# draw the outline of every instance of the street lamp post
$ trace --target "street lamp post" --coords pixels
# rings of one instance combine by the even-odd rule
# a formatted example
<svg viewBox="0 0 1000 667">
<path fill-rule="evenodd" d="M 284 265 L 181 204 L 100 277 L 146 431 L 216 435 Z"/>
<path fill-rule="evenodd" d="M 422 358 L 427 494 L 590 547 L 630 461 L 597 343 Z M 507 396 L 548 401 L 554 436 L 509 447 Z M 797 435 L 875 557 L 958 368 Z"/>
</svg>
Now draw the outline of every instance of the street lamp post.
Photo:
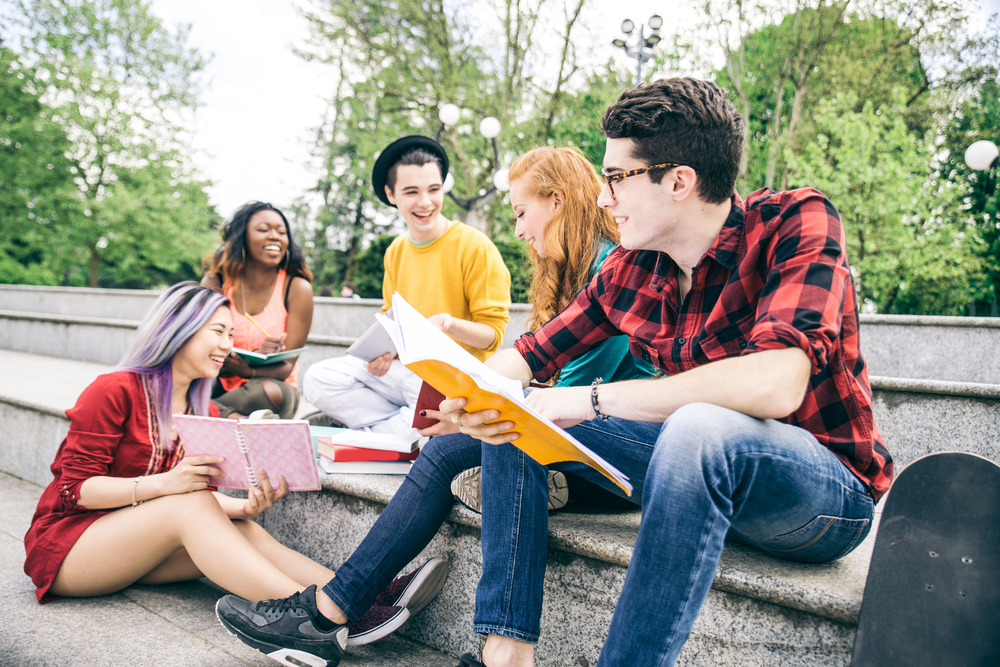
<svg viewBox="0 0 1000 667">
<path fill-rule="evenodd" d="M 506 190 L 506 176 L 508 169 L 496 170 L 499 164 L 499 152 L 497 138 L 502 128 L 498 119 L 489 116 L 482 119 L 479 126 L 480 133 L 491 142 L 493 153 L 493 165 L 495 170 L 490 188 L 480 194 L 470 197 L 458 197 L 453 193 L 454 181 L 453 175 L 449 172 L 444 184 L 445 193 L 463 210 L 457 217 L 462 221 L 482 231 L 486 232 L 486 220 L 480 210 L 487 205 L 498 190 Z M 441 106 L 439 113 L 440 126 L 435 137 L 438 142 L 446 127 L 457 125 L 461 118 L 461 110 L 457 105 L 448 103 Z"/>
<path fill-rule="evenodd" d="M 623 49 L 629 58 L 635 58 L 637 62 L 636 86 L 640 85 L 642 64 L 654 57 L 655 46 L 662 40 L 659 31 L 663 24 L 663 18 L 658 15 L 653 15 L 648 20 L 647 24 L 639 26 L 639 32 L 637 41 L 630 45 L 625 39 L 619 38 L 613 40 L 612 45 Z M 621 31 L 627 36 L 631 36 L 635 29 L 635 23 L 629 19 L 625 19 L 621 25 Z M 652 30 L 647 37 L 644 32 L 646 25 Z"/>
<path fill-rule="evenodd" d="M 978 171 L 991 171 L 1000 167 L 1000 149 L 990 140 L 981 140 L 975 142 L 968 147 L 964 156 L 965 161 L 969 168 Z M 995 297 L 990 307 L 990 317 L 998 317 L 998 301 Z M 975 303 L 970 303 L 969 308 L 969 315 L 974 317 L 977 313 Z"/>
</svg>

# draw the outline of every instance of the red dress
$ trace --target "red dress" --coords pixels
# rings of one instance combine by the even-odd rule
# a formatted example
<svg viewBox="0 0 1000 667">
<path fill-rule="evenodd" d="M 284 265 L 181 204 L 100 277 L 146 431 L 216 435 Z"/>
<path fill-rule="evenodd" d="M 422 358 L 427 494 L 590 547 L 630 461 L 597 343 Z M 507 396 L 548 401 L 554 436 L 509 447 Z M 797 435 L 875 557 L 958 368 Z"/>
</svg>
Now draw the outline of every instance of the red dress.
<svg viewBox="0 0 1000 667">
<path fill-rule="evenodd" d="M 43 603 L 56 599 L 48 592 L 66 556 L 79 537 L 93 522 L 111 510 L 89 510 L 77 504 L 82 483 L 91 477 L 100 476 L 132 478 L 165 472 L 173 468 L 184 454 L 179 445 L 171 452 L 159 446 L 158 427 L 149 392 L 138 374 L 128 371 L 118 371 L 100 376 L 82 392 L 75 406 L 66 413 L 71 422 L 68 434 L 60 446 L 51 468 L 54 479 L 42 494 L 30 527 L 24 539 L 26 554 L 24 569 L 37 587 L 37 600 Z M 212 416 L 220 414 L 214 405 L 209 405 Z"/>
</svg>

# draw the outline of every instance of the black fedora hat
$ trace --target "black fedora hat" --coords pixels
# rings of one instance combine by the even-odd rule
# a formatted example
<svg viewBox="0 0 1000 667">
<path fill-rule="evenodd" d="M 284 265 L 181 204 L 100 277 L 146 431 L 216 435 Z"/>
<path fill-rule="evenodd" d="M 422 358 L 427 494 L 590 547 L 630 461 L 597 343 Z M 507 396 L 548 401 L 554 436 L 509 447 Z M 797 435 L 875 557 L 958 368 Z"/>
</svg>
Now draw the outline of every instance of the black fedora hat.
<svg viewBox="0 0 1000 667">
<path fill-rule="evenodd" d="M 449 161 L 446 151 L 438 142 L 428 137 L 417 135 L 412 135 L 397 140 L 382 150 L 374 165 L 372 172 L 372 185 L 377 198 L 388 206 L 396 207 L 388 201 L 385 191 L 388 172 L 400 159 L 404 155 L 414 149 L 422 149 L 436 156 L 440 160 L 442 180 L 446 178 L 449 170 Z"/>
</svg>

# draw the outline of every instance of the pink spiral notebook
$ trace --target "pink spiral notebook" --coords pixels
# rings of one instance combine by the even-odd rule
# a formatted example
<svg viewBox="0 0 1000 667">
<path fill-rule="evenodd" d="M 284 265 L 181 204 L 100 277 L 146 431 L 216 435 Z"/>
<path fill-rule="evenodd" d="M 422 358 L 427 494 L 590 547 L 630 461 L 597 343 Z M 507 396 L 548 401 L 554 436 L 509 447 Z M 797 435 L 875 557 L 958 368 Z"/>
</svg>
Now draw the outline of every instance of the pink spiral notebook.
<svg viewBox="0 0 1000 667">
<path fill-rule="evenodd" d="M 321 486 L 308 422 L 291 420 L 233 420 L 220 418 L 175 414 L 173 418 L 186 456 L 214 455 L 223 456 L 227 460 L 215 465 L 226 473 L 224 478 L 211 477 L 211 483 L 220 488 L 244 489 L 246 481 L 259 488 L 260 482 L 256 470 L 263 469 L 276 489 L 279 475 L 284 475 L 290 491 L 319 491 Z"/>
</svg>

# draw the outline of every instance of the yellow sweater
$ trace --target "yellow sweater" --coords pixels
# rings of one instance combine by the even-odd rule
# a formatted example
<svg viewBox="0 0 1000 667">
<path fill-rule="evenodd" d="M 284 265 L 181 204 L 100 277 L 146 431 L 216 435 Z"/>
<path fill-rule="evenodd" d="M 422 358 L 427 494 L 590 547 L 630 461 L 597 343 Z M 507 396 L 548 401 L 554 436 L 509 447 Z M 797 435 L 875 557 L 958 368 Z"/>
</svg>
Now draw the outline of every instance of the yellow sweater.
<svg viewBox="0 0 1000 667">
<path fill-rule="evenodd" d="M 460 343 L 463 347 L 480 360 L 485 360 L 500 347 L 509 317 L 511 277 L 497 248 L 484 234 L 458 221 L 452 223 L 445 233 L 427 245 L 419 246 L 413 243 L 407 234 L 397 236 L 384 255 L 383 312 L 390 307 L 393 293 L 398 291 L 406 301 L 425 317 L 444 312 L 458 318 L 488 325 L 495 333 L 494 343 L 485 351 Z"/>
</svg>

